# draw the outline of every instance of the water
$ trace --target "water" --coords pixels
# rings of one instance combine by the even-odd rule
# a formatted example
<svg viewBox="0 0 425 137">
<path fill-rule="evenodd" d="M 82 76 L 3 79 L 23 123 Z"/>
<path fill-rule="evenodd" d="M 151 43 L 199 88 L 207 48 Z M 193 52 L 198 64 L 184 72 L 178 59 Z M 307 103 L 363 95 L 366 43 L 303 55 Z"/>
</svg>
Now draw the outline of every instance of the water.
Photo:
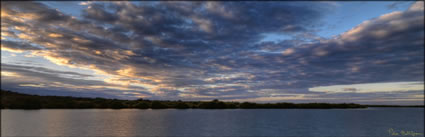
<svg viewBox="0 0 425 137">
<path fill-rule="evenodd" d="M 407 131 L 413 131 L 417 133 L 424 133 L 424 108 L 369 108 L 367 109 L 239 109 L 217 110 L 192 109 L 180 110 L 174 109 L 152 110 L 124 109 L 119 110 L 105 109 L 77 109 L 71 110 L 59 109 L 49 110 L 45 109 L 41 110 L 1 110 L 1 135 L 4 136 L 390 136 L 388 130 L 391 128 L 398 132 L 402 130 Z"/>
</svg>

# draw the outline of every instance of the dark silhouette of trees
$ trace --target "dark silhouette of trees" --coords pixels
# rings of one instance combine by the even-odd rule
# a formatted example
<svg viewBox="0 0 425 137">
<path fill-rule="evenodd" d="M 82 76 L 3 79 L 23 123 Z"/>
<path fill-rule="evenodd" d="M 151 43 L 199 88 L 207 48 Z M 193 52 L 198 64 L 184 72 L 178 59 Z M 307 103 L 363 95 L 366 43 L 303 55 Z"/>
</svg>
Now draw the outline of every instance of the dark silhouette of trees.
<svg viewBox="0 0 425 137">
<path fill-rule="evenodd" d="M 132 108 L 146 109 L 150 108 L 150 104 L 146 102 L 142 101 L 139 101 L 133 105 Z"/>
<path fill-rule="evenodd" d="M 240 108 L 245 108 L 246 109 L 253 108 L 257 108 L 257 104 L 248 102 L 242 102 L 244 103 L 240 104 Z"/>
<path fill-rule="evenodd" d="M 153 101 L 151 105 L 151 108 L 154 109 L 162 109 L 167 108 L 169 107 L 160 101 Z"/>
<path fill-rule="evenodd" d="M 1 90 L 1 109 L 39 109 L 43 108 L 50 109 L 58 108 L 75 109 L 98 108 L 110 108 L 115 109 L 128 108 L 149 109 L 147 108 L 156 109 L 174 108 L 181 109 L 193 108 L 210 109 L 233 109 L 237 108 L 246 109 L 283 109 L 298 108 L 319 109 L 342 108 L 356 108 L 377 107 L 425 107 L 423 106 L 398 106 L 376 105 L 362 105 L 350 103 L 337 104 L 319 103 L 306 103 L 302 104 L 284 103 L 268 103 L 262 104 L 258 103 L 246 102 L 241 103 L 237 102 L 224 102 L 217 99 L 210 101 L 180 101 L 182 100 L 174 101 L 154 101 L 141 99 L 135 100 L 121 100 L 115 99 L 93 98 L 86 98 L 62 96 L 45 96 L 31 95 L 7 91 Z"/>
<path fill-rule="evenodd" d="M 207 102 L 202 102 L 199 106 L 199 108 L 210 109 L 216 109 L 227 108 L 225 103 L 218 100 L 219 99 L 214 99 L 213 101 Z"/>
<path fill-rule="evenodd" d="M 178 100 L 175 106 L 175 108 L 181 109 L 185 109 L 190 108 L 188 104 L 184 102 L 183 102 L 180 100 Z"/>
</svg>

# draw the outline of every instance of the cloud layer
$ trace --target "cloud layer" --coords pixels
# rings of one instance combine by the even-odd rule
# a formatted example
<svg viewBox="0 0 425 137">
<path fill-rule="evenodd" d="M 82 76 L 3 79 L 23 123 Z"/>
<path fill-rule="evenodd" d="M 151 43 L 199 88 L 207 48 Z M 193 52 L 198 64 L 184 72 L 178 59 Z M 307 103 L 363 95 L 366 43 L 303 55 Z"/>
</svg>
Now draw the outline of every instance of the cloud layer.
<svg viewBox="0 0 425 137">
<path fill-rule="evenodd" d="M 139 94 L 155 99 L 214 99 L 265 100 L 279 97 L 275 100 L 320 99 L 326 100 L 330 95 L 309 91 L 311 87 L 350 84 L 413 81 L 424 81 L 424 23 L 423 2 L 417 2 L 405 11 L 392 12 L 364 22 L 352 29 L 334 38 L 318 38 L 315 33 L 321 18 L 326 12 L 327 3 L 251 2 L 140 2 L 136 3 L 128 2 L 83 3 L 87 8 L 83 10 L 81 18 L 71 16 L 37 2 L 2 2 L 2 50 L 13 52 L 25 52 L 34 56 L 40 56 L 56 64 L 70 67 L 89 69 L 108 78 L 97 80 L 86 80 L 89 76 L 66 72 L 58 72 L 40 67 L 27 68 L 9 64 L 2 64 L 2 86 L 17 87 L 24 85 L 34 86 L 41 81 L 28 79 L 28 83 L 12 80 L 12 74 L 42 79 L 44 86 L 48 86 L 55 82 L 84 87 L 105 87 L 113 85 L 118 94 L 108 90 L 104 92 L 116 95 L 125 95 L 120 89 L 130 89 Z M 265 34 L 273 34 L 291 36 L 291 39 L 278 42 L 261 42 Z M 378 97 L 374 94 L 362 94 L 363 98 Z M 61 86 L 71 91 L 76 89 L 72 86 Z"/>
</svg>

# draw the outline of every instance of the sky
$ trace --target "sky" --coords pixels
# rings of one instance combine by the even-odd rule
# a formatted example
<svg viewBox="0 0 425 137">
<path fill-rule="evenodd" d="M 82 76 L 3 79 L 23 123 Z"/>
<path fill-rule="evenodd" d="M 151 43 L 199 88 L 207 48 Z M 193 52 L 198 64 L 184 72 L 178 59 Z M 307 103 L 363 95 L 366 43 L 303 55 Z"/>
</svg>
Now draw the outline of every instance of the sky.
<svg viewBox="0 0 425 137">
<path fill-rule="evenodd" d="M 282 102 L 305 103 L 309 102 L 414 105 L 424 105 L 424 1 L 372 2 L 361 1 L 357 2 L 281 2 L 277 1 L 263 2 L 193 2 L 173 1 L 147 2 L 126 1 L 92 2 L 75 1 L 59 2 L 50 1 L 40 2 L 1 2 L 1 89 L 31 94 L 128 99 L 175 100 L 193 101 L 218 99 L 223 101 L 258 102 Z"/>
</svg>

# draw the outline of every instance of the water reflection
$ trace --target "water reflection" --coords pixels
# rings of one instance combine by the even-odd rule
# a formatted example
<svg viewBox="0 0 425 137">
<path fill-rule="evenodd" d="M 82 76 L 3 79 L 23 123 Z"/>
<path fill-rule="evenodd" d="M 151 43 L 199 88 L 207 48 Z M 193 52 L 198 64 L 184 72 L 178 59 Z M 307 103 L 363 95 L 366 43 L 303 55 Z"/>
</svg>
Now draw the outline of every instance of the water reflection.
<svg viewBox="0 0 425 137">
<path fill-rule="evenodd" d="M 379 109 L 347 110 L 322 110 L 284 109 L 263 109 L 245 110 L 241 109 L 221 110 L 203 110 L 197 109 L 177 110 L 173 109 L 155 110 L 143 110 L 131 109 L 112 110 L 105 109 L 57 110 L 2 110 L 1 122 L 2 136 L 348 136 L 387 136 L 390 128 L 398 130 L 412 131 L 423 133 L 424 122 L 424 108 L 377 108 Z"/>
</svg>

